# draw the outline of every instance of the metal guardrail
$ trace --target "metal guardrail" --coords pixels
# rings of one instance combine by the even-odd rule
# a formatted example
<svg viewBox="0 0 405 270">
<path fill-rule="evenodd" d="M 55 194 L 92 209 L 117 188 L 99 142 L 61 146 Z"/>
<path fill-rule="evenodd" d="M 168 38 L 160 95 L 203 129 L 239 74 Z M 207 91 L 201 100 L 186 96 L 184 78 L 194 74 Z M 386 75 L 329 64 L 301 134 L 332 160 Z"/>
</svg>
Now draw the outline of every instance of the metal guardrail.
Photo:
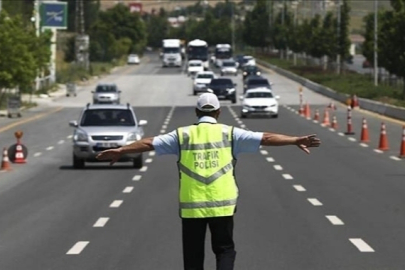
<svg viewBox="0 0 405 270">
<path fill-rule="evenodd" d="M 268 63 L 262 60 L 257 59 L 256 61 L 261 65 L 269 68 L 273 70 L 277 73 L 303 85 L 305 87 L 313 91 L 345 104 L 347 100 L 350 96 L 347 94 L 337 92 L 334 90 L 311 81 L 307 79 L 288 71 Z M 363 98 L 359 98 L 359 107 L 365 110 L 370 111 L 386 116 L 401 120 L 405 120 L 405 108 L 391 105 L 367 99 Z"/>
</svg>

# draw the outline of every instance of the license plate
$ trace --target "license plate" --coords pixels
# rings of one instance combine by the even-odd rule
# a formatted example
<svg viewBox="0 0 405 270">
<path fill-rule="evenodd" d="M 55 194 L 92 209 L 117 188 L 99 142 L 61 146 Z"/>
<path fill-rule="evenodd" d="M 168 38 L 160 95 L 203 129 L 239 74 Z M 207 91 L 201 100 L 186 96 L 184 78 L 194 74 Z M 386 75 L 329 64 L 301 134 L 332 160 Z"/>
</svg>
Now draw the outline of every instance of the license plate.
<svg viewBox="0 0 405 270">
<path fill-rule="evenodd" d="M 218 97 L 217 95 L 218 99 L 225 98 L 225 96 L 223 95 L 218 95 Z"/>
<path fill-rule="evenodd" d="M 117 147 L 117 144 L 115 143 L 104 142 L 100 143 L 97 143 L 97 146 L 100 147 L 106 148 Z"/>
</svg>

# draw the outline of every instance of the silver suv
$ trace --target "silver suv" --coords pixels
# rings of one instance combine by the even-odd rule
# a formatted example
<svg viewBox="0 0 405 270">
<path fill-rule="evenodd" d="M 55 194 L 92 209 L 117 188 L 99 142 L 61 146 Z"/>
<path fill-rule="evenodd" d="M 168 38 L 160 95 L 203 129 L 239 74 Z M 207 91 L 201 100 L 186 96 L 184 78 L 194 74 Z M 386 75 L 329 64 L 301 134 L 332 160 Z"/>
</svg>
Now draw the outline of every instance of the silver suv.
<svg viewBox="0 0 405 270">
<path fill-rule="evenodd" d="M 93 95 L 93 103 L 96 104 L 108 103 L 109 104 L 120 104 L 120 94 L 121 92 L 115 84 L 108 84 L 104 83 L 102 84 L 98 84 L 95 90 L 96 91 L 92 91 Z"/>
<path fill-rule="evenodd" d="M 69 125 L 75 128 L 73 136 L 73 168 L 84 168 L 86 162 L 97 162 L 95 157 L 99 152 L 107 149 L 118 148 L 139 140 L 144 136 L 143 126 L 147 125 L 147 120 L 138 120 L 133 109 L 129 104 L 125 105 L 95 105 L 87 104 L 80 115 L 79 122 L 70 120 Z M 125 154 L 118 162 L 133 162 L 133 167 L 140 168 L 143 166 L 143 158 L 141 153 L 136 154 Z"/>
</svg>

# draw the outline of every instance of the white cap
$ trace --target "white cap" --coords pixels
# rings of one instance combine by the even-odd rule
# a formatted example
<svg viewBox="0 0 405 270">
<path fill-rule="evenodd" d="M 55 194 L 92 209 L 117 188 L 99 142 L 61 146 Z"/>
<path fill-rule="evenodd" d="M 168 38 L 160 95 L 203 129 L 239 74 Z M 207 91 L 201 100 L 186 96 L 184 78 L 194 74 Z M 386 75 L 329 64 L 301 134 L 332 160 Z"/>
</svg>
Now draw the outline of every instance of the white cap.
<svg viewBox="0 0 405 270">
<path fill-rule="evenodd" d="M 205 93 L 201 95 L 200 95 L 197 101 L 197 109 L 204 112 L 209 112 L 217 110 L 220 108 L 220 103 L 216 95 L 212 93 Z"/>
</svg>

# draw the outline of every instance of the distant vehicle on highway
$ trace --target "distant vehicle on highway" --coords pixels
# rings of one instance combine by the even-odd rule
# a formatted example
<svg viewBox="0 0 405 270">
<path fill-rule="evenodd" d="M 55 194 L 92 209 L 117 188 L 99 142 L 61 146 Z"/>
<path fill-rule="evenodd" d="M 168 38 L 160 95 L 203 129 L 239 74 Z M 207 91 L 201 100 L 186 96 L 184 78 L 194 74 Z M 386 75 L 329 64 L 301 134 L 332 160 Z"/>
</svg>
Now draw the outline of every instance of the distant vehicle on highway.
<svg viewBox="0 0 405 270">
<path fill-rule="evenodd" d="M 120 102 L 120 95 L 121 91 L 118 88 L 116 84 L 101 83 L 103 84 L 97 84 L 95 91 L 92 91 L 93 95 L 93 104 L 103 104 L 101 103 L 108 104 L 119 104 Z"/>
<path fill-rule="evenodd" d="M 118 148 L 139 140 L 144 136 L 143 126 L 147 125 L 147 120 L 138 120 L 133 109 L 129 104 L 125 105 L 92 105 L 88 104 L 83 110 L 78 121 L 70 121 L 69 125 L 75 128 L 73 136 L 73 167 L 77 169 L 84 168 L 86 162 L 97 162 L 96 155 L 100 152 L 107 149 Z M 123 156 L 120 162 L 132 162 L 134 168 L 141 168 L 143 165 L 143 159 L 142 154 L 128 154 Z"/>
<path fill-rule="evenodd" d="M 222 61 L 221 70 L 221 76 L 227 75 L 228 74 L 236 76 L 238 75 L 237 63 L 233 60 L 224 60 Z"/>
<path fill-rule="evenodd" d="M 232 103 L 236 103 L 236 85 L 231 79 L 221 77 L 223 78 L 220 78 L 212 79 L 208 87 L 207 91 L 216 94 L 219 100 L 220 99 L 230 100 Z"/>
<path fill-rule="evenodd" d="M 252 75 L 260 76 L 261 75 L 261 71 L 260 70 L 257 66 L 251 65 L 247 65 L 242 68 L 243 81 L 248 77 Z"/>
<path fill-rule="evenodd" d="M 270 91 L 272 88 L 272 83 L 271 83 L 265 78 L 260 76 L 252 75 L 248 77 L 247 76 L 244 82 L 244 94 L 247 90 L 251 89 L 265 87 L 269 89 Z"/>
<path fill-rule="evenodd" d="M 193 76 L 200 72 L 204 71 L 203 61 L 199 60 L 190 60 L 189 62 L 188 60 L 187 71 L 188 76 Z"/>
<path fill-rule="evenodd" d="M 127 59 L 127 64 L 140 64 L 140 60 L 138 55 L 136 54 L 130 54 Z"/>
<path fill-rule="evenodd" d="M 182 65 L 182 58 L 181 51 L 182 41 L 179 39 L 165 39 L 163 40 L 162 41 L 162 66 L 165 67 L 172 66 L 181 67 Z"/>
<path fill-rule="evenodd" d="M 188 61 L 193 60 L 200 60 L 203 62 L 203 66 L 205 70 L 209 70 L 209 59 L 208 44 L 206 41 L 198 39 L 194 39 L 196 40 L 192 40 L 187 43 L 187 57 Z"/>
<path fill-rule="evenodd" d="M 223 61 L 230 59 L 232 59 L 233 52 L 232 47 L 230 44 L 217 44 L 215 48 L 214 57 L 215 55 L 215 66 L 218 67 L 222 67 Z"/>
<path fill-rule="evenodd" d="M 251 65 L 255 66 L 256 65 L 256 61 L 254 57 L 250 56 L 243 56 L 242 65 L 242 67 L 247 65 Z"/>
<path fill-rule="evenodd" d="M 212 79 L 216 78 L 215 74 L 211 71 L 201 71 L 203 72 L 199 72 L 195 75 L 193 83 L 193 95 L 197 95 L 197 93 L 203 92 L 207 92 L 207 87 L 210 83 Z"/>
<path fill-rule="evenodd" d="M 278 118 L 278 106 L 279 108 L 278 102 L 279 96 L 273 96 L 272 91 L 267 88 L 258 88 L 249 90 L 242 96 L 240 98 L 242 102 L 241 118 L 245 118 L 252 115 L 259 115 L 270 116 L 274 118 Z"/>
<path fill-rule="evenodd" d="M 244 55 L 236 55 L 234 59 L 235 59 L 235 60 L 238 64 L 238 68 L 241 69 L 242 69 L 243 63 L 243 59 Z"/>
</svg>

